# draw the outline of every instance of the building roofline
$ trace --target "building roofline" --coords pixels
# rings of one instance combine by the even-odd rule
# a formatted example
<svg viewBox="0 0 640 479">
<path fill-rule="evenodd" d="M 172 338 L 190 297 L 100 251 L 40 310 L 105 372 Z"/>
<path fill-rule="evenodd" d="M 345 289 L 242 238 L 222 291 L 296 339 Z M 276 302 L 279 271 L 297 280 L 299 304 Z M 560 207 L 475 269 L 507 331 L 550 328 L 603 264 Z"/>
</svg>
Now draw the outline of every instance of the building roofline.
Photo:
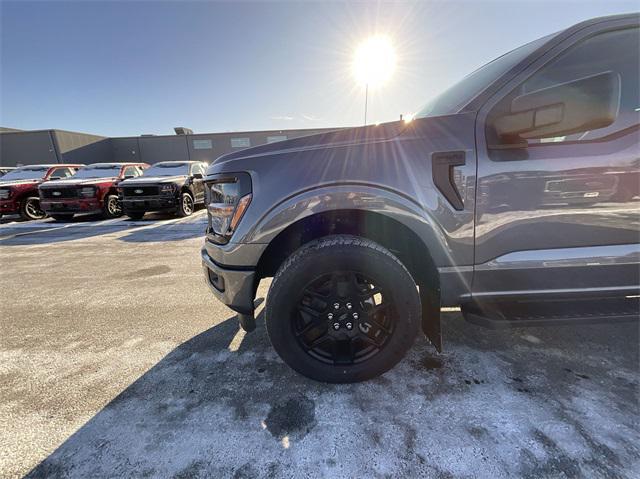
<svg viewBox="0 0 640 479">
<path fill-rule="evenodd" d="M 186 135 L 166 134 L 168 135 L 134 136 L 108 137 L 112 139 L 136 139 L 169 138 L 195 137 L 202 136 L 221 136 L 251 134 L 267 134 L 271 133 L 278 134 L 278 133 L 283 134 L 289 132 L 306 132 L 333 131 L 350 127 L 323 127 L 321 128 L 307 128 L 297 129 L 293 128 L 289 129 L 259 130 L 251 130 L 237 131 L 221 132 L 199 133 L 195 133 Z"/>
<path fill-rule="evenodd" d="M 347 125 L 340 127 L 297 128 L 281 129 L 257 130 L 228 131 L 224 132 L 211 132 L 195 133 L 184 135 L 171 134 L 161 135 L 151 135 L 147 136 L 143 135 L 117 136 L 112 137 L 91 133 L 59 129 L 54 128 L 50 129 L 22 130 L 16 129 L 4 130 L 0 130 L 0 134 L 12 134 L 41 133 L 45 132 L 52 133 L 59 132 L 93 136 L 102 139 L 130 139 L 153 138 L 162 138 L 212 136 L 219 136 L 257 134 L 284 134 L 290 132 L 301 132 L 299 133 L 326 131 L 332 131 L 349 128 Z"/>
<path fill-rule="evenodd" d="M 46 129 L 28 130 L 24 130 L 4 131 L 0 130 L 0 134 L 16 134 L 33 133 L 37 133 L 50 132 L 48 133 L 59 132 L 77 134 L 97 137 L 103 139 L 110 139 L 104 136 L 91 133 L 82 132 L 67 130 L 57 129 L 53 129 Z"/>
</svg>

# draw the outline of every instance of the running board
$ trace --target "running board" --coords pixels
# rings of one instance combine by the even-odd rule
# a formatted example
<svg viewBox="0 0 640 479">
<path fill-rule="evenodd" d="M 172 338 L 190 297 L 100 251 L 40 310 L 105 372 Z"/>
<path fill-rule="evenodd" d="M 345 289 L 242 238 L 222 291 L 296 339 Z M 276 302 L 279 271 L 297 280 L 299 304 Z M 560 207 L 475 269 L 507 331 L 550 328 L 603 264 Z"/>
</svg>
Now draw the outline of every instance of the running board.
<svg viewBox="0 0 640 479">
<path fill-rule="evenodd" d="M 464 304 L 461 309 L 464 317 L 468 322 L 491 329 L 499 329 L 525 327 L 606 323 L 613 322 L 636 321 L 640 319 L 640 303 L 638 298 L 607 298 L 595 299 L 591 298 L 579 300 L 529 300 L 496 302 L 470 303 Z"/>
</svg>

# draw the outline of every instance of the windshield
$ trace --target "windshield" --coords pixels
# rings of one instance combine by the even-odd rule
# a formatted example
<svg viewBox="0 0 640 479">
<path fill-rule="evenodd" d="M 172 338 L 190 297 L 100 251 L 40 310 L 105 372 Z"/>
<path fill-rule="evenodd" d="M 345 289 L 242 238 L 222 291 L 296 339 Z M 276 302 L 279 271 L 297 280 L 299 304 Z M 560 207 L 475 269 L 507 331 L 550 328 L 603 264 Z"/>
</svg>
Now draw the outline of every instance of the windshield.
<svg viewBox="0 0 640 479">
<path fill-rule="evenodd" d="M 144 172 L 143 176 L 151 177 L 154 176 L 178 176 L 183 175 L 185 176 L 189 174 L 189 163 L 174 162 L 169 163 L 160 163 L 152 166 Z"/>
<path fill-rule="evenodd" d="M 120 173 L 121 168 L 120 166 L 106 165 L 102 165 L 100 166 L 91 166 L 85 167 L 79 170 L 73 177 L 75 179 L 106 178 L 111 177 L 118 177 Z"/>
<path fill-rule="evenodd" d="M 415 116 L 415 118 L 453 114 L 457 113 L 474 98 L 482 92 L 494 82 L 556 34 L 552 34 L 529 43 L 509 52 L 486 64 L 468 75 L 425 105 Z"/>
<path fill-rule="evenodd" d="M 45 175 L 49 168 L 47 167 L 39 167 L 37 168 L 21 168 L 11 171 L 2 177 L 0 181 L 25 180 L 38 179 L 42 179 Z"/>
</svg>

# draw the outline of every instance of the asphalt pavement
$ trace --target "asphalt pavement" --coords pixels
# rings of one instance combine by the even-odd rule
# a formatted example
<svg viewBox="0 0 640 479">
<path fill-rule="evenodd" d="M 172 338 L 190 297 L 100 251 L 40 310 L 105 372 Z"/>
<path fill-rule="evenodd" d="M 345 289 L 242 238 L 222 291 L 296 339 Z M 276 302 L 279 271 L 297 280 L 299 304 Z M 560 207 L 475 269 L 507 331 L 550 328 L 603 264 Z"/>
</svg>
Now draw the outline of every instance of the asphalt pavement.
<svg viewBox="0 0 640 479">
<path fill-rule="evenodd" d="M 640 477 L 639 328 L 637 323 L 491 331 L 465 323 L 458 312 L 444 313 L 445 352 L 440 355 L 421 337 L 405 360 L 384 376 L 361 384 L 329 385 L 308 380 L 289 369 L 274 353 L 266 335 L 262 312 L 255 333 L 240 332 L 234 313 L 215 300 L 204 283 L 199 258 L 205 214 L 201 211 L 187 220 L 157 215 L 139 221 L 81 218 L 65 224 L 47 220 L 28 223 L 2 218 L 0 224 L 0 477 L 239 477 L 482 477 L 611 477 L 634 478 Z M 259 302 L 266 298 L 268 280 L 259 286 Z"/>
</svg>

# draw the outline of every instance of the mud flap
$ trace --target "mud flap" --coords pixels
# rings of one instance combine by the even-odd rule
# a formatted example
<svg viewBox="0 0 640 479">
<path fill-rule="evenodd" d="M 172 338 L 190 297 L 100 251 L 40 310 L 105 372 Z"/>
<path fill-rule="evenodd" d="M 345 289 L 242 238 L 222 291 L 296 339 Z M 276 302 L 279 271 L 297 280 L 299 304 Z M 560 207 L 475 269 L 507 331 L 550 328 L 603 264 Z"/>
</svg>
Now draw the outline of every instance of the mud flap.
<svg viewBox="0 0 640 479">
<path fill-rule="evenodd" d="M 420 296 L 422 307 L 422 326 L 424 334 L 434 346 L 438 352 L 442 352 L 442 340 L 440 314 L 440 297 L 439 290 L 435 290 L 425 285 L 421 285 L 420 290 Z"/>
<path fill-rule="evenodd" d="M 239 326 L 246 332 L 253 332 L 256 328 L 256 323 L 255 319 L 254 314 L 246 314 L 238 313 L 237 318 L 238 316 Z"/>
</svg>

